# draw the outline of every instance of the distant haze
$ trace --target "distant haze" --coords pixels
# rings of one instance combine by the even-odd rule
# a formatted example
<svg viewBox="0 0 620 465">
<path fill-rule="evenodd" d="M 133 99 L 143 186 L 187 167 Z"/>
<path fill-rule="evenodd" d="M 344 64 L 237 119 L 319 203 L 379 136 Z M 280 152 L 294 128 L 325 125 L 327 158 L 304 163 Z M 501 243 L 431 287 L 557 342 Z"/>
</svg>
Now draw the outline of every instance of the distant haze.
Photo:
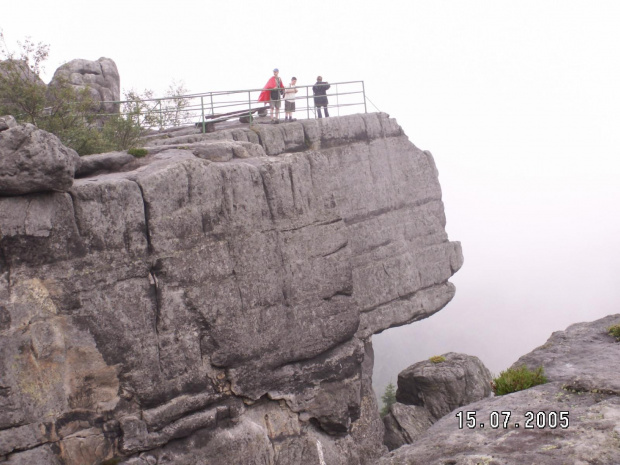
<svg viewBox="0 0 620 465">
<path fill-rule="evenodd" d="M 9 46 L 28 35 L 53 47 L 45 77 L 47 81 L 60 63 L 76 58 L 96 59 L 103 56 L 116 60 L 124 90 L 151 88 L 160 94 L 174 78 L 193 92 L 261 87 L 277 66 L 285 81 L 295 74 L 301 84 L 312 84 L 319 73 L 330 82 L 364 79 L 369 99 L 381 110 L 396 118 L 414 144 L 433 153 L 440 174 L 450 239 L 462 241 L 465 264 L 452 280 L 457 286 L 456 298 L 443 310 L 427 320 L 373 337 L 376 354 L 375 381 L 378 391 L 404 367 L 433 355 L 453 351 L 478 355 L 495 374 L 544 341 L 553 332 L 574 323 L 620 312 L 620 275 L 617 270 L 620 257 L 620 68 L 617 49 L 620 42 L 620 3 L 614 0 L 575 0 L 469 1 L 423 0 L 368 2 L 313 1 L 309 3 L 217 2 L 108 1 L 94 9 L 79 1 L 34 1 L 13 3 L 2 11 L 0 22 Z"/>
</svg>

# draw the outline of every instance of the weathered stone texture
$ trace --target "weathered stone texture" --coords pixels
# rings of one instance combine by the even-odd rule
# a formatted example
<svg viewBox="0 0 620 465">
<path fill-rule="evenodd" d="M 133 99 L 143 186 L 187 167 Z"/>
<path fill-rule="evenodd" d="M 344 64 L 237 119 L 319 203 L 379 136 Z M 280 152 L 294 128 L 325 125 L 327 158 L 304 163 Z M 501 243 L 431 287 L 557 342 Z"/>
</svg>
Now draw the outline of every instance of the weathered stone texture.
<svg viewBox="0 0 620 465">
<path fill-rule="evenodd" d="M 384 443 L 390 451 L 407 444 L 411 444 L 435 422 L 435 419 L 426 408 L 419 406 L 402 404 L 397 402 L 390 407 L 390 411 L 383 419 L 385 430 Z"/>
<path fill-rule="evenodd" d="M 441 356 L 443 360 L 426 360 L 415 364 L 400 372 L 398 376 L 398 388 L 396 394 L 397 403 L 391 406 L 389 413 L 383 419 L 386 432 L 384 442 L 391 451 L 405 444 L 410 444 L 440 418 L 459 407 L 490 396 L 492 392 L 491 386 L 492 378 L 490 372 L 477 357 L 455 353 L 448 353 Z"/>
<path fill-rule="evenodd" d="M 449 301 L 454 292 L 447 280 L 463 263 L 459 244 L 448 241 L 436 169 L 431 157 L 412 145 L 395 122 L 383 114 L 368 114 L 265 128 L 169 138 L 131 170 L 123 164 L 121 172 L 86 176 L 75 181 L 69 192 L 0 198 L 0 332 L 0 401 L 3 434 L 23 437 L 4 441 L 14 448 L 0 453 L 13 460 L 41 444 L 54 443 L 53 451 L 69 465 L 96 458 L 126 457 L 128 464 L 194 463 L 197 454 L 208 463 L 303 463 L 358 464 L 371 463 L 382 451 L 383 428 L 370 385 L 372 355 L 368 344 L 371 334 L 433 314 Z"/>
<path fill-rule="evenodd" d="M 4 122 L 8 129 L 0 131 L 0 195 L 18 195 L 46 191 L 67 191 L 72 185 L 75 168 L 78 163 L 79 158 L 76 152 L 72 149 L 65 147 L 55 135 L 39 129 L 30 124 L 18 125 L 11 124 L 9 119 Z"/>
<path fill-rule="evenodd" d="M 80 166 L 76 169 L 75 176 L 76 178 L 80 178 L 107 173 L 119 171 L 124 167 L 135 160 L 134 157 L 126 152 L 111 152 L 109 153 L 90 155 L 80 157 Z"/>
<path fill-rule="evenodd" d="M 398 402 L 410 405 L 417 405 L 425 407 L 435 419 L 439 419 L 456 408 L 490 396 L 492 392 L 492 377 L 490 372 L 477 357 L 452 352 L 441 355 L 446 360 L 438 363 L 428 360 L 414 364 L 398 374 L 398 385 L 396 396 Z"/>
<path fill-rule="evenodd" d="M 567 463 L 579 465 L 599 464 L 612 465 L 620 463 L 620 400 L 618 389 L 620 374 L 615 368 L 620 357 L 620 344 L 606 332 L 609 326 L 620 323 L 620 313 L 589 323 L 582 323 L 570 326 L 567 330 L 554 333 L 545 344 L 519 360 L 517 364 L 526 364 L 533 368 L 543 365 L 549 383 L 511 394 L 483 399 L 457 409 L 463 412 L 476 412 L 476 428 L 460 427 L 454 411 L 438 421 L 412 444 L 401 447 L 377 462 L 381 465 L 426 464 L 431 465 L 466 465 L 480 463 L 511 465 L 531 464 L 554 465 Z M 491 426 L 491 417 L 498 414 L 499 425 L 496 429 Z M 562 427 L 561 411 L 568 420 L 568 427 Z M 500 412 L 510 412 L 507 427 L 502 427 L 506 416 Z M 527 428 L 528 414 L 532 419 Z"/>
<path fill-rule="evenodd" d="M 120 76 L 116 65 L 114 61 L 108 58 L 102 57 L 95 61 L 80 59 L 75 59 L 59 67 L 55 72 L 49 86 L 57 85 L 60 82 L 66 82 L 78 90 L 82 90 L 86 89 L 91 95 L 94 101 L 102 102 L 99 110 L 106 113 L 113 113 L 119 111 L 119 104 L 114 102 L 120 101 Z"/>
</svg>

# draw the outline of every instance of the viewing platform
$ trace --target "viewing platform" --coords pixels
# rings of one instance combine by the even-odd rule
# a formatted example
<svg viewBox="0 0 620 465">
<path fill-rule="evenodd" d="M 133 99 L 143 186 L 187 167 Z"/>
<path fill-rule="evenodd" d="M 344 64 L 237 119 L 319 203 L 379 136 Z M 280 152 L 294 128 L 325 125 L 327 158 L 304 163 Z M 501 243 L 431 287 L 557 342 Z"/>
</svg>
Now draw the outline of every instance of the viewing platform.
<svg viewBox="0 0 620 465">
<path fill-rule="evenodd" d="M 181 126 L 196 126 L 204 133 L 214 131 L 216 124 L 238 121 L 242 123 L 263 123 L 270 122 L 269 118 L 263 118 L 269 114 L 270 102 L 259 102 L 259 96 L 263 88 L 221 91 L 157 98 L 128 100 L 108 103 L 120 104 L 121 114 L 138 122 L 140 126 L 146 129 L 156 129 L 161 131 Z M 367 101 L 374 106 L 366 96 L 364 81 L 348 81 L 329 83 L 330 87 L 326 95 L 331 116 L 341 116 L 358 113 L 367 113 Z M 296 119 L 312 119 L 317 117 L 312 85 L 295 85 L 298 91 L 294 100 L 296 108 L 292 116 Z M 280 118 L 282 123 L 285 110 L 283 102 L 280 109 Z M 285 100 L 281 95 L 280 102 Z"/>
</svg>

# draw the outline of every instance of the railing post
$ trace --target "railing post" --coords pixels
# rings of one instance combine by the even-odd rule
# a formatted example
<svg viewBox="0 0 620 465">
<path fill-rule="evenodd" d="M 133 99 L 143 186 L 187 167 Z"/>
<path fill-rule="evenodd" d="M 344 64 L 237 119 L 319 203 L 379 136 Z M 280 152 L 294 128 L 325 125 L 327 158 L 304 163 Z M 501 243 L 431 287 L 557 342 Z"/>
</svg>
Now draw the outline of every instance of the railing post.
<svg viewBox="0 0 620 465">
<path fill-rule="evenodd" d="M 338 116 L 340 116 L 339 105 L 339 97 L 338 84 L 336 84 L 336 92 L 337 102 Z"/>
<path fill-rule="evenodd" d="M 253 124 L 253 120 L 251 108 L 251 93 L 252 92 L 248 91 L 248 104 L 249 120 L 249 124 L 251 125 Z"/>
<path fill-rule="evenodd" d="M 306 86 L 306 91 L 307 109 L 307 119 L 309 119 L 309 93 L 308 86 Z"/>
<path fill-rule="evenodd" d="M 205 124 L 204 103 L 204 97 L 202 96 L 200 97 L 201 103 L 202 122 L 202 131 L 203 135 L 206 131 Z"/>
<path fill-rule="evenodd" d="M 365 113 L 367 113 L 366 101 L 365 90 L 364 81 L 360 81 L 362 82 L 363 96 L 364 105 Z"/>
<path fill-rule="evenodd" d="M 162 99 L 158 100 L 159 108 L 159 114 L 160 112 L 159 118 L 160 126 L 160 130 L 163 129 L 163 116 L 161 100 Z"/>
<path fill-rule="evenodd" d="M 214 116 L 214 111 L 213 98 L 213 94 L 211 93 L 210 92 L 211 109 L 211 116 Z"/>
</svg>

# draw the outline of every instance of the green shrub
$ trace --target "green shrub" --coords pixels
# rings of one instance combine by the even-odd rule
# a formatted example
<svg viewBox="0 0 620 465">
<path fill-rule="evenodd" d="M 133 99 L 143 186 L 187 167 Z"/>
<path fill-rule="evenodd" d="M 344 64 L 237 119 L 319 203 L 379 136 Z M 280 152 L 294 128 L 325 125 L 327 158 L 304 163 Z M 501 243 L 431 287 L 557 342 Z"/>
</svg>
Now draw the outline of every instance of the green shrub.
<svg viewBox="0 0 620 465">
<path fill-rule="evenodd" d="M 530 370 L 524 365 L 515 369 L 511 368 L 505 371 L 500 372 L 499 377 L 493 379 L 493 391 L 498 396 L 527 389 L 537 385 L 543 384 L 547 382 L 547 378 L 545 377 L 542 365 L 533 371 Z"/>
<path fill-rule="evenodd" d="M 120 151 L 134 148 L 142 142 L 142 130 L 135 119 L 130 116 L 113 115 L 106 118 L 101 131 L 102 138 L 106 141 L 110 150 Z"/>
<path fill-rule="evenodd" d="M 135 156 L 133 157 L 140 158 L 145 156 L 148 154 L 148 150 L 143 148 L 132 148 L 128 150 L 129 154 Z"/>
<path fill-rule="evenodd" d="M 616 338 L 616 340 L 620 342 L 620 324 L 615 324 L 617 325 L 613 325 L 608 328 L 608 333 L 612 336 Z"/>
<path fill-rule="evenodd" d="M 440 363 L 446 361 L 446 358 L 443 356 L 433 356 L 428 359 L 433 363 Z"/>
</svg>

